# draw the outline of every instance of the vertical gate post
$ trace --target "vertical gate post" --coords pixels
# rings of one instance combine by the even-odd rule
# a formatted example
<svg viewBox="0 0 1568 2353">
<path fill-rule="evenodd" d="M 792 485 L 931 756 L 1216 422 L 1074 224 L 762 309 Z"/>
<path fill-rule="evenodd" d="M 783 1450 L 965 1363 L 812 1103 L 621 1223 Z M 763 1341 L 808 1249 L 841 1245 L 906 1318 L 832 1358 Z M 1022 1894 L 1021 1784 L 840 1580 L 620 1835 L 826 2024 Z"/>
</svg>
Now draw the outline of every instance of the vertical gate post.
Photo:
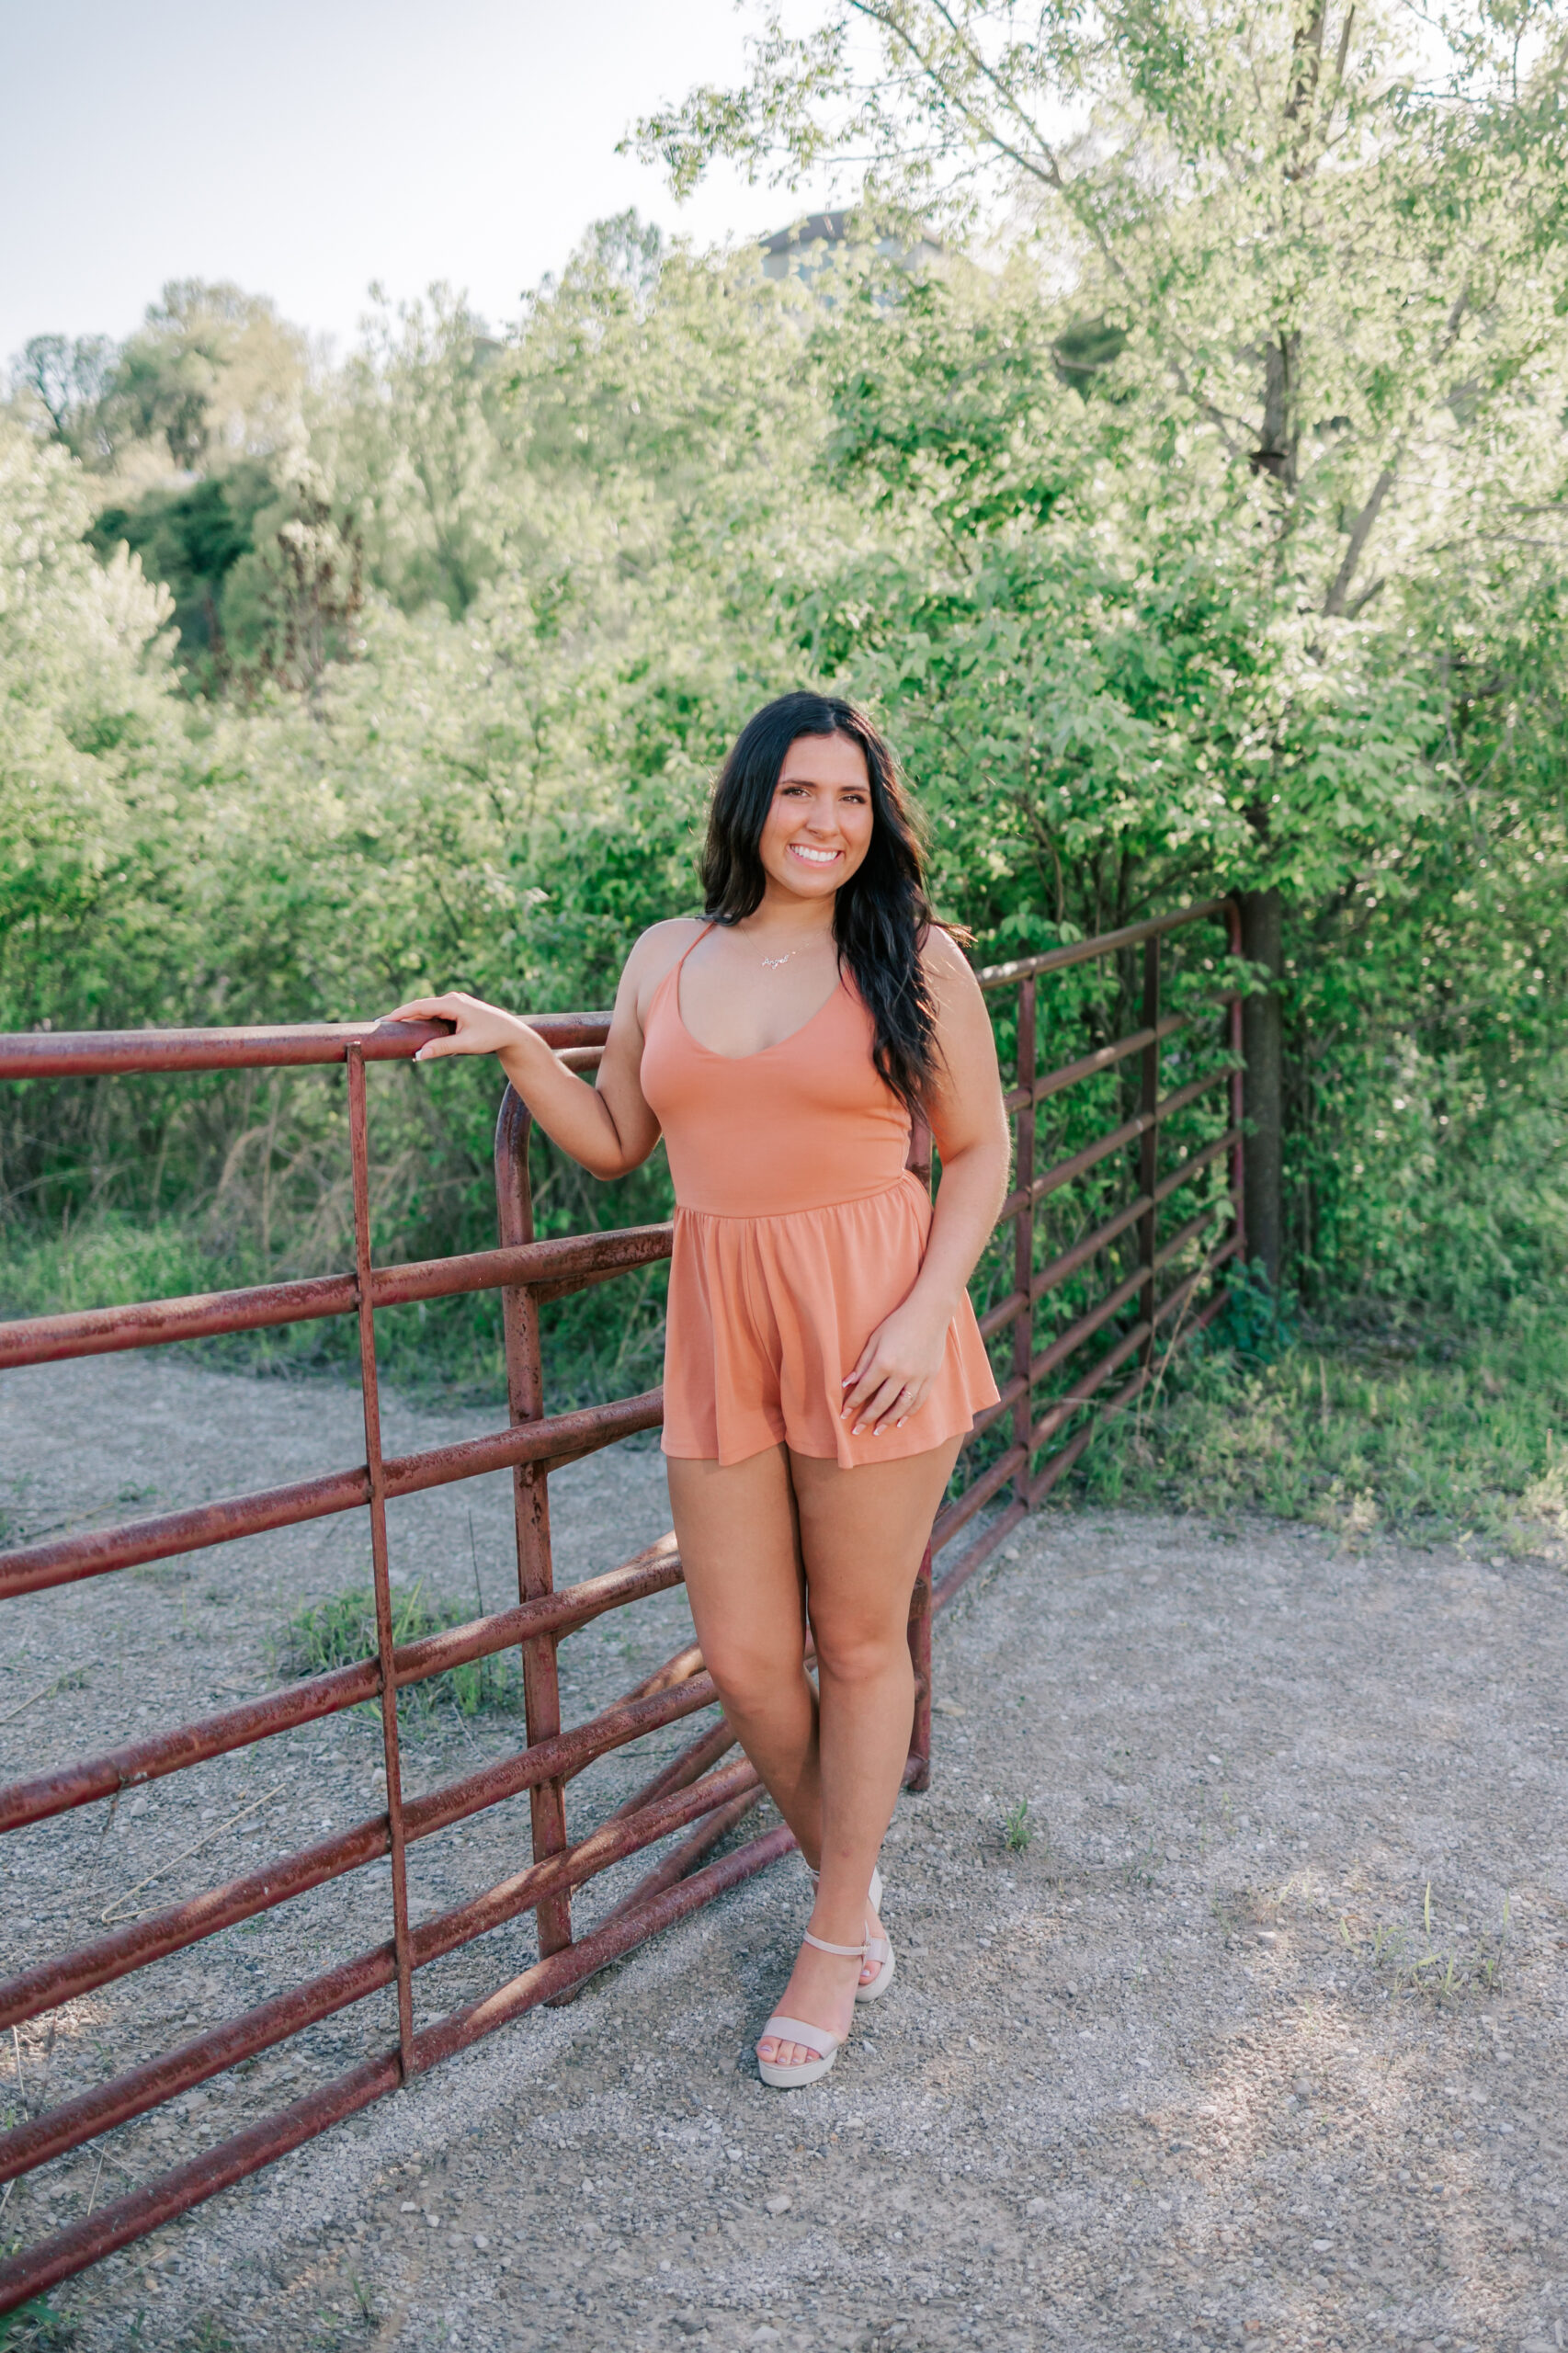
<svg viewBox="0 0 1568 2353">
<path fill-rule="evenodd" d="M 415 2073 L 404 1831 L 403 1813 L 384 1472 L 381 1433 L 371 1271 L 370 1212 L 368 1169 L 368 1111 L 364 1056 L 358 1043 L 346 1048 L 354 1211 L 358 1321 L 370 1527 L 393 1910 L 393 1932 L 401 2073 L 405 2086 Z"/>
<path fill-rule="evenodd" d="M 531 1113 L 508 1084 L 498 1114 L 494 1151 L 499 1238 L 503 1247 L 525 1244 L 535 1238 L 528 1159 Z M 538 1304 L 527 1287 L 506 1286 L 502 1293 L 510 1425 L 540 1419 L 543 1410 Z M 553 1586 L 547 1472 L 542 1465 L 526 1463 L 514 1468 L 514 1500 L 519 1600 L 526 1602 L 551 1592 Z M 546 1632 L 529 1638 L 521 1644 L 527 1735 L 530 1746 L 555 1736 L 561 1731 L 556 1637 Z M 552 1779 L 530 1791 L 532 1846 L 536 1862 L 562 1850 L 567 1844 L 562 1781 Z M 536 1907 L 540 1959 L 571 1944 L 570 1895 L 563 1892 Z"/>
<path fill-rule="evenodd" d="M 1244 1262 L 1248 1253 L 1245 1182 L 1245 1144 L 1244 1132 L 1245 1104 L 1244 1003 L 1237 998 L 1229 1008 L 1228 1040 L 1233 1061 L 1230 1082 L 1230 1126 L 1237 1132 L 1230 1158 L 1230 1181 L 1238 1257 Z M 1226 901 L 1224 909 L 1229 951 L 1237 960 L 1244 951 L 1241 909 L 1233 899 Z"/>
<path fill-rule="evenodd" d="M 1026 1196 L 1015 1218 L 1014 1290 L 1028 1303 L 1033 1273 L 1035 1216 L 1031 1194 L 1036 1142 L 1037 985 L 1032 976 L 1020 983 L 1017 1033 L 1016 1084 L 1027 1096 L 1017 1109 L 1015 1187 Z M 1031 1468 L 1032 1390 L 1029 1379 L 1033 1336 L 1033 1304 L 1025 1303 L 1013 1324 L 1012 1374 L 1024 1383 L 1013 1413 L 1013 1443 L 1023 1449 L 1022 1461 L 1012 1483 L 1014 1503 L 1028 1507 Z"/>
<path fill-rule="evenodd" d="M 1150 1203 L 1138 1224 L 1138 1252 L 1144 1277 L 1140 1295 L 1140 1318 L 1146 1325 L 1148 1334 L 1140 1354 L 1145 1368 L 1153 1362 L 1155 1345 L 1156 1273 L 1155 1269 L 1157 1211 L 1153 1198 L 1158 1176 L 1158 1121 L 1160 1043 L 1157 1033 L 1142 1050 L 1140 1113 L 1148 1122 L 1140 1138 L 1139 1191 Z M 1157 933 L 1144 942 L 1142 1028 L 1157 1032 L 1161 1017 L 1161 939 Z"/>
<path fill-rule="evenodd" d="M 907 1626 L 907 1636 L 916 1687 L 904 1786 L 916 1792 L 928 1789 L 931 1748 L 931 1684 L 932 1552 L 927 1542 L 911 1596 Z M 932 1135 L 924 1119 L 914 1119 L 905 1165 L 930 1189 L 932 1176 Z"/>
</svg>

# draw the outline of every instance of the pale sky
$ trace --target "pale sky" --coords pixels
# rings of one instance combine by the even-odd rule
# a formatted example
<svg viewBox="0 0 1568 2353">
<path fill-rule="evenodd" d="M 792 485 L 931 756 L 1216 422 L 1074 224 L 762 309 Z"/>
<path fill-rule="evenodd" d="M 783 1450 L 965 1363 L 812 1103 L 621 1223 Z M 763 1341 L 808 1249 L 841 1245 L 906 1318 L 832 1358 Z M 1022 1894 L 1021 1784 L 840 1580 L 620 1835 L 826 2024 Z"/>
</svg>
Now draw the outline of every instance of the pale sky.
<svg viewBox="0 0 1568 2353">
<path fill-rule="evenodd" d="M 632 118 L 700 81 L 733 81 L 741 72 L 743 32 L 757 19 L 725 0 L 212 0 L 205 9 L 150 0 L 0 0 L 0 367 L 36 332 L 126 334 L 168 278 L 226 278 L 274 297 L 285 317 L 347 342 L 376 278 L 398 300 L 441 278 L 464 290 L 494 325 L 515 315 L 520 290 L 562 264 L 589 222 L 630 206 L 704 244 L 783 225 L 823 192 L 791 195 L 718 173 L 686 208 L 676 207 L 658 171 L 613 152 Z M 803 27 L 818 18 L 813 0 L 795 0 L 788 14 Z"/>
</svg>

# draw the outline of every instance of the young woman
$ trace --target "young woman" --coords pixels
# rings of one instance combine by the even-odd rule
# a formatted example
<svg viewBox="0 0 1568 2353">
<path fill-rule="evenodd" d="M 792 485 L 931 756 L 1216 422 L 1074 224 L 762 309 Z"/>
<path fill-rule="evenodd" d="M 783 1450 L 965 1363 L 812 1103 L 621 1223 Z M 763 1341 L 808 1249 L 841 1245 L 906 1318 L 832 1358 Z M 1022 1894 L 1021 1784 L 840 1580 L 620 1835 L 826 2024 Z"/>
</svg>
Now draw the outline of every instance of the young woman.
<svg viewBox="0 0 1568 2353">
<path fill-rule="evenodd" d="M 653 925 L 629 955 L 596 1087 L 569 1074 L 522 1019 L 459 993 L 416 999 L 390 1018 L 444 1017 L 456 1026 L 417 1058 L 492 1051 L 545 1132 L 597 1176 L 614 1178 L 644 1162 L 664 1132 L 677 1201 L 667 1322 L 664 1438 L 673 1515 L 698 1636 L 731 1724 L 819 1879 L 811 1926 L 780 2006 L 756 2047 L 764 2082 L 788 2087 L 824 2075 L 861 2000 L 880 1995 L 893 1973 L 875 1866 L 907 1757 L 914 1688 L 905 1630 L 912 1583 L 963 1435 L 996 1392 L 965 1287 L 1006 1192 L 1009 1143 L 989 1017 L 963 955 L 930 915 L 912 815 L 889 750 L 869 720 L 847 703 L 802 691 L 769 703 L 743 729 L 714 789 L 703 871 L 707 915 Z M 915 1112 L 929 1120 L 942 1158 L 936 1209 L 904 1162 Z M 802 1664 L 808 1618 L 817 1656 L 815 1689 Z"/>
</svg>

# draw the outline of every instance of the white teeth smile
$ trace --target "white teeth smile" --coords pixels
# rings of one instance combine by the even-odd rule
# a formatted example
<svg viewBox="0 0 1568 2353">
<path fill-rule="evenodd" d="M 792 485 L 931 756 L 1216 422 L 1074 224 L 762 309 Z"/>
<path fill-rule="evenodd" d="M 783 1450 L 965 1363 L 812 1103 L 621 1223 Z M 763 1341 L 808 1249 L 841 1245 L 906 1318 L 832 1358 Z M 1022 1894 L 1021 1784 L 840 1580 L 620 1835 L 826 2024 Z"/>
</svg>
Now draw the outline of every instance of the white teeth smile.
<svg viewBox="0 0 1568 2353">
<path fill-rule="evenodd" d="M 824 865 L 835 861 L 839 854 L 836 850 L 825 850 L 812 848 L 798 843 L 790 845 L 791 854 L 815 864 Z"/>
</svg>

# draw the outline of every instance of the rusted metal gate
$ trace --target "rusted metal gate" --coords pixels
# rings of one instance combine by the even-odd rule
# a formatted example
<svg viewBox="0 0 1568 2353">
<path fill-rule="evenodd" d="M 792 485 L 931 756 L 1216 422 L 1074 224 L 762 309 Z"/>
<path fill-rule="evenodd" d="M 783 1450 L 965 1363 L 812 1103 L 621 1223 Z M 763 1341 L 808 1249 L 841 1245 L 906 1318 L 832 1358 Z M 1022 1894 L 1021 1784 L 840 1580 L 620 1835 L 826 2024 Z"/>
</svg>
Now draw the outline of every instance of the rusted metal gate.
<svg viewBox="0 0 1568 2353">
<path fill-rule="evenodd" d="M 723 1724 L 699 1739 L 576 1844 L 568 1843 L 563 1787 L 597 1757 L 713 1703 L 699 1652 L 687 1647 L 590 1721 L 562 1730 L 556 1645 L 589 1620 L 681 1582 L 673 1538 L 569 1589 L 552 1587 L 548 1471 L 661 1421 L 658 1391 L 560 1415 L 545 1412 L 539 1333 L 541 1303 L 669 1255 L 667 1224 L 536 1242 L 528 1170 L 528 1111 L 508 1087 L 495 1131 L 499 1247 L 415 1265 L 371 1266 L 367 1064 L 409 1058 L 438 1028 L 404 1025 L 0 1037 L 0 1079 L 346 1064 L 357 1253 L 353 1273 L 0 1324 L 0 1370 L 344 1314 L 358 1318 L 366 1459 L 329 1475 L 0 1554 L 0 1601 L 334 1513 L 369 1512 L 378 1636 L 375 1656 L 0 1790 L 0 1833 L 18 1830 L 369 1700 L 381 1700 L 388 1804 L 357 1826 L 33 1966 L 0 1985 L 0 2034 L 382 1857 L 391 1859 L 391 1935 L 379 1946 L 0 2134 L 0 2181 L 14 2182 L 386 1986 L 396 1988 L 397 2042 L 289 2107 L 104 2205 L 0 2264 L 3 2313 L 280 2156 L 539 2004 L 562 1995 L 617 1957 L 790 1850 L 790 1833 L 778 1826 L 705 1863 L 762 1793 Z M 1243 1246 L 1238 998 L 1223 986 L 1216 917 L 1240 940 L 1234 907 L 1219 901 L 987 972 L 1017 1136 L 1016 1184 L 978 1283 L 983 1331 L 1004 1347 L 1000 1403 L 981 1419 L 934 1530 L 909 1615 L 917 1697 L 905 1784 L 924 1789 L 930 1770 L 930 1619 L 1075 1461 L 1102 1420 L 1136 1400 L 1174 1348 L 1223 1304 L 1212 1277 Z M 376 1310 L 484 1288 L 503 1293 L 510 1423 L 495 1434 L 396 1459 L 383 1455 L 377 1390 Z M 506 1467 L 514 1473 L 518 1604 L 405 1646 L 394 1643 L 386 1518 L 388 1500 Z M 528 1743 L 517 1752 L 416 1800 L 402 1797 L 395 1692 L 512 1647 L 521 1652 Z M 404 1862 L 408 1845 L 527 1790 L 530 1798 L 533 1863 L 465 1904 L 411 1926 Z M 537 1919 L 539 1961 L 487 1995 L 415 2030 L 412 1977 L 421 1968 L 530 1911 Z M 631 1893 L 585 1937 L 574 1937 L 570 1895 L 601 1870 L 658 1844 L 666 1851 Z M 597 1065 L 608 1016 L 541 1017 L 534 1026 L 579 1070 Z M 1162 1011 L 1162 943 L 1176 934 L 1214 951 L 1183 967 L 1181 1003 Z M 933 1587 L 932 1564 L 1004 1490 L 1006 1497 Z M 1161 1209 L 1185 1189 L 1190 1215 L 1162 1236 Z M 1062 1116 L 1043 1168 L 1039 1124 L 1050 1105 Z M 1097 1040 L 1041 1074 L 1041 1051 Z M 1083 1370 L 1072 1367 L 1096 1334 L 1110 1344 Z M 1089 987 L 1041 986 L 1082 967 Z M 1192 1074 L 1162 1092 L 1171 1062 Z"/>
</svg>

